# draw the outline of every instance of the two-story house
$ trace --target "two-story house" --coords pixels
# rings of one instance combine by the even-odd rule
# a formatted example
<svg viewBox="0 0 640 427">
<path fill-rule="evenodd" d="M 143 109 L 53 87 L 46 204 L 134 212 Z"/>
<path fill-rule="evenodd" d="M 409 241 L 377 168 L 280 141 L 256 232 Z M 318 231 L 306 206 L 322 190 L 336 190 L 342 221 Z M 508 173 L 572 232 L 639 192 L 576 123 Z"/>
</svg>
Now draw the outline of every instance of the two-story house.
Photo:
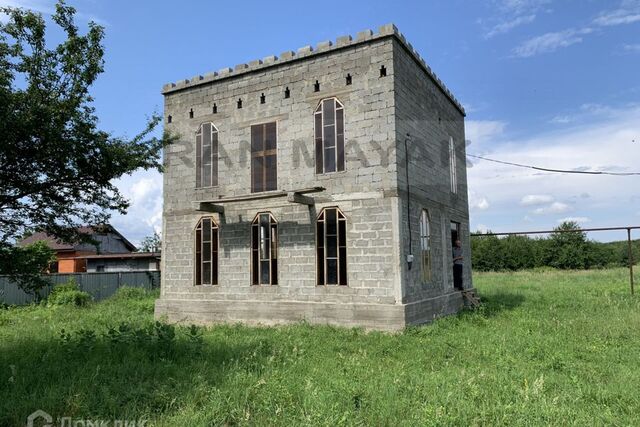
<svg viewBox="0 0 640 427">
<path fill-rule="evenodd" d="M 180 139 L 165 150 L 162 289 L 155 315 L 182 322 L 239 322 L 269 324 L 299 321 L 395 330 L 458 311 L 463 305 L 462 293 L 453 287 L 452 240 L 463 241 L 465 289 L 472 289 L 469 241 L 469 221 L 465 162 L 464 109 L 394 25 L 388 24 L 375 33 L 368 31 L 292 51 L 163 86 L 166 128 Z"/>
</svg>

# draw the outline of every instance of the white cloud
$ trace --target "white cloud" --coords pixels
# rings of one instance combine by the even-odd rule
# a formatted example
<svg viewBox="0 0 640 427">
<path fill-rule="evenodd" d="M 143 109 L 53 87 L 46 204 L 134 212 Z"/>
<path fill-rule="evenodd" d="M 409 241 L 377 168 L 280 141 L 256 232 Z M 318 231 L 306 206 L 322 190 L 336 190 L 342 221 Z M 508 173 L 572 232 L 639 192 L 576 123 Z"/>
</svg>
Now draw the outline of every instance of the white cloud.
<svg viewBox="0 0 640 427">
<path fill-rule="evenodd" d="M 53 15 L 55 12 L 55 2 L 51 0 L 0 0 L 0 7 L 9 7 L 27 9 L 46 15 Z M 90 13 L 81 12 L 77 6 L 74 6 L 76 10 L 76 16 L 79 20 L 86 21 L 92 21 L 103 26 L 108 26 L 108 22 Z M 7 22 L 7 16 L 0 13 L 0 22 Z"/>
<path fill-rule="evenodd" d="M 628 24 L 640 22 L 640 1 L 636 0 L 626 0 L 621 3 L 619 8 L 612 10 L 603 12 L 593 21 L 595 25 L 606 26 L 612 26 Z"/>
<path fill-rule="evenodd" d="M 528 24 L 534 21 L 545 5 L 551 2 L 551 0 L 494 0 L 495 10 L 495 16 L 486 19 L 480 20 L 480 23 L 489 24 L 491 25 L 485 29 L 484 39 L 489 39 L 498 35 L 505 34 L 520 26 Z"/>
<path fill-rule="evenodd" d="M 546 33 L 529 39 L 522 43 L 513 50 L 514 57 L 529 57 L 544 53 L 550 53 L 562 48 L 574 45 L 582 42 L 585 36 L 594 32 L 593 26 L 600 28 L 633 23 L 640 22 L 640 0 L 623 0 L 618 8 L 601 12 L 591 23 L 591 27 L 571 28 L 565 30 Z M 639 45 L 624 45 L 625 51 L 640 51 Z"/>
<path fill-rule="evenodd" d="M 551 123 L 560 124 L 565 124 L 569 123 L 573 120 L 572 117 L 571 117 L 567 115 L 556 115 L 558 116 L 554 116 L 550 121 Z"/>
<path fill-rule="evenodd" d="M 570 211 L 571 207 L 565 203 L 561 202 L 554 202 L 550 204 L 550 205 L 538 208 L 533 211 L 534 214 L 539 215 L 555 214 L 564 213 Z"/>
<path fill-rule="evenodd" d="M 640 43 L 636 44 L 627 44 L 623 45 L 623 49 L 625 52 L 634 53 L 640 53 Z"/>
<path fill-rule="evenodd" d="M 492 202 L 488 211 L 474 210 L 471 214 L 473 224 L 483 223 L 494 231 L 510 231 L 530 228 L 545 229 L 554 227 L 556 219 L 571 211 L 585 213 L 592 223 L 602 226 L 625 224 L 637 221 L 638 204 L 628 201 L 634 196 L 640 200 L 640 186 L 636 185 L 637 178 L 599 175 L 581 175 L 550 173 L 476 160 L 473 167 L 467 170 L 469 191 L 482 195 Z M 640 145 L 637 138 L 640 133 L 640 105 L 624 105 L 616 108 L 602 106 L 594 107 L 600 114 L 583 113 L 584 119 L 563 128 L 488 145 L 482 155 L 489 158 L 524 164 L 560 169 L 574 169 L 582 166 L 590 170 L 603 170 L 612 169 L 633 172 L 639 171 Z M 537 214 L 531 211 L 542 208 Z M 553 206 L 554 201 L 562 204 Z M 542 198 L 526 196 L 547 196 Z"/>
<path fill-rule="evenodd" d="M 502 121 L 480 120 L 467 120 L 465 123 L 465 131 L 466 139 L 475 144 L 481 144 L 487 142 L 495 142 L 495 139 L 503 135 L 506 125 L 506 123 Z"/>
<path fill-rule="evenodd" d="M 489 231 L 488 227 L 484 224 L 478 224 L 474 229 L 475 232 L 486 233 Z"/>
<path fill-rule="evenodd" d="M 500 23 L 496 25 L 492 28 L 486 33 L 485 38 L 491 38 L 497 35 L 506 33 L 519 26 L 533 22 L 536 17 L 535 13 L 530 15 L 526 15 L 514 17 L 514 18 Z"/>
<path fill-rule="evenodd" d="M 554 197 L 550 195 L 527 195 L 521 198 L 520 205 L 523 206 L 531 206 L 547 204 L 554 202 Z"/>
<path fill-rule="evenodd" d="M 519 13 L 524 13 L 528 11 L 537 10 L 541 7 L 551 2 L 551 0 L 501 0 L 498 4 L 499 8 L 506 12 Z"/>
<path fill-rule="evenodd" d="M 162 223 L 162 177 L 157 171 L 140 171 L 116 181 L 116 185 L 122 193 L 130 202 L 130 206 L 126 215 L 114 215 L 111 221 L 112 225 L 130 240 L 135 243 L 139 242 L 143 238 L 155 232 L 161 233 Z"/>
<path fill-rule="evenodd" d="M 53 2 L 44 1 L 40 0 L 0 0 L 0 7 L 7 7 L 20 8 L 27 9 L 46 14 L 53 14 L 55 11 L 55 7 L 53 6 Z"/>
<path fill-rule="evenodd" d="M 472 210 L 479 210 L 481 211 L 486 210 L 490 207 L 490 203 L 486 197 L 477 195 L 475 192 L 469 192 L 469 208 Z"/>
<path fill-rule="evenodd" d="M 579 217 L 567 217 L 560 219 L 557 220 L 558 223 L 568 222 L 585 223 L 589 222 L 592 220 L 590 218 L 581 216 Z"/>
<path fill-rule="evenodd" d="M 567 47 L 582 42 L 584 35 L 589 34 L 594 31 L 589 27 L 578 29 L 569 29 L 557 32 L 550 32 L 527 40 L 515 48 L 513 51 L 514 56 L 524 58 L 534 56 L 540 54 L 553 52 L 561 48 Z"/>
</svg>

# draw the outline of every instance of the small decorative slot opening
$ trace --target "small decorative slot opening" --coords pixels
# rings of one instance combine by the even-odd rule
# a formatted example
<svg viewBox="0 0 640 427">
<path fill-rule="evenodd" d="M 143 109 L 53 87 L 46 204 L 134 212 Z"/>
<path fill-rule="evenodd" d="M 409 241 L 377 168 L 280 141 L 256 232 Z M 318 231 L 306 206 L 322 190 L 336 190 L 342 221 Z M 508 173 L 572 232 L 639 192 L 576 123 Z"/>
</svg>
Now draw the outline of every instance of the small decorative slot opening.
<svg viewBox="0 0 640 427">
<path fill-rule="evenodd" d="M 284 93 L 284 97 L 285 99 L 290 98 L 290 91 L 288 87 L 286 87 Z"/>
<path fill-rule="evenodd" d="M 352 76 L 349 74 L 347 74 L 346 79 L 346 85 L 351 85 L 352 83 Z"/>
<path fill-rule="evenodd" d="M 320 85 L 318 81 L 317 79 L 314 85 L 314 92 L 319 92 L 320 90 Z"/>
<path fill-rule="evenodd" d="M 266 100 L 266 98 L 263 92 L 260 97 L 260 104 L 265 104 Z"/>
<path fill-rule="evenodd" d="M 194 117 L 194 114 L 193 109 L 190 109 L 189 114 L 189 118 L 193 119 L 192 118 Z"/>
<path fill-rule="evenodd" d="M 385 66 L 383 64 L 380 69 L 380 77 L 385 77 L 387 75 L 387 71 Z"/>
<path fill-rule="evenodd" d="M 238 99 L 237 104 L 237 108 L 240 109 L 242 108 L 242 99 Z"/>
<path fill-rule="evenodd" d="M 216 103 L 214 103 L 212 108 L 212 112 L 213 114 L 217 114 L 217 107 Z"/>
</svg>

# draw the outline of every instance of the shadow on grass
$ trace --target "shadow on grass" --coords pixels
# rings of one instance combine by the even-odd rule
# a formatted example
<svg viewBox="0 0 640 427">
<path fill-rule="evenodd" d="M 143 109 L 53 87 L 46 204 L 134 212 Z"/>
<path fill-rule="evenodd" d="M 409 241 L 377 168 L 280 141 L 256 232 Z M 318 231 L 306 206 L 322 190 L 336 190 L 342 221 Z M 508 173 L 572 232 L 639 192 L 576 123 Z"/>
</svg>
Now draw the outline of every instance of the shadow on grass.
<svg viewBox="0 0 640 427">
<path fill-rule="evenodd" d="M 249 339 L 241 345 L 229 345 L 222 335 L 213 342 L 195 343 L 180 337 L 171 343 L 146 342 L 115 342 L 102 334 L 92 339 L 83 338 L 66 342 L 60 336 L 49 340 L 24 340 L 5 347 L 0 359 L 0 426 L 24 425 L 28 415 L 40 408 L 54 417 L 71 417 L 75 419 L 124 420 L 152 420 L 157 417 L 170 416 L 186 405 L 196 405 L 209 399 L 212 390 L 223 388 L 230 374 L 250 376 L 265 369 L 266 359 L 273 353 L 269 342 L 257 339 Z M 234 419 L 217 421 L 234 423 Z"/>
<path fill-rule="evenodd" d="M 485 317 L 494 317 L 499 315 L 503 312 L 513 310 L 521 306 L 525 299 L 523 295 L 519 293 L 499 291 L 501 292 L 495 292 L 483 293 L 480 295 L 482 303 L 480 310 Z"/>
</svg>

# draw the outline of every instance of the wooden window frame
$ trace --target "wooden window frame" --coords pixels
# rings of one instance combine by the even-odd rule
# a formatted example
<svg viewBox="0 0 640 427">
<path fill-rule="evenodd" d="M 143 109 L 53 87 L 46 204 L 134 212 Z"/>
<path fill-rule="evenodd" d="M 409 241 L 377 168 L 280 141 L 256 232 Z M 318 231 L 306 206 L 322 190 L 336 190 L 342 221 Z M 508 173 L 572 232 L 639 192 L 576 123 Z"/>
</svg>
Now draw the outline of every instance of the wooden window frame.
<svg viewBox="0 0 640 427">
<path fill-rule="evenodd" d="M 335 97 L 321 99 L 314 112 L 314 134 L 315 162 L 316 174 L 327 174 L 345 171 L 345 144 L 344 139 L 345 129 L 345 118 L 344 105 Z M 326 134 L 327 128 L 331 128 L 333 133 L 334 163 L 335 170 L 327 170 L 326 153 L 328 146 L 329 138 Z M 324 106 L 325 102 L 333 102 L 333 122 L 328 124 L 327 118 L 324 113 Z M 338 125 L 338 117 L 341 117 L 342 132 L 339 132 Z M 318 129 L 318 118 L 320 123 L 320 129 Z"/>
<path fill-rule="evenodd" d="M 195 152 L 196 162 L 196 188 L 209 188 L 218 186 L 218 167 L 219 151 L 218 128 L 211 122 L 205 122 L 200 124 L 196 133 L 196 148 Z M 209 167 L 210 178 L 208 182 L 204 182 L 205 165 L 203 156 L 204 144 L 204 128 L 208 124 L 211 128 L 210 132 L 211 156 L 211 164 Z"/>
<path fill-rule="evenodd" d="M 432 247 L 431 236 L 431 220 L 429 212 L 427 209 L 422 209 L 420 217 L 420 244 L 421 254 L 422 276 L 423 282 L 430 282 L 432 279 L 432 256 L 431 251 Z"/>
<path fill-rule="evenodd" d="M 278 136 L 278 121 L 273 121 L 271 122 L 259 123 L 251 125 L 251 159 L 250 170 L 251 178 L 251 192 L 254 193 L 277 190 L 277 170 L 278 160 L 277 156 Z M 267 170 L 263 159 L 262 183 L 262 187 L 257 187 L 256 182 L 254 179 L 254 158 L 260 158 L 265 159 L 270 156 L 275 156 L 275 161 L 274 170 L 275 176 L 274 188 L 267 188 Z M 272 124 L 275 126 L 275 148 L 270 149 L 266 149 L 267 126 Z M 262 127 L 263 149 L 254 151 L 254 144 L 253 137 L 255 127 Z"/>
<path fill-rule="evenodd" d="M 449 136 L 449 162 L 450 172 L 451 194 L 457 194 L 458 187 L 457 174 L 457 157 L 455 147 L 455 143 L 453 137 Z"/>
<path fill-rule="evenodd" d="M 326 207 L 321 210 L 316 219 L 316 282 L 317 286 L 348 286 L 348 275 L 347 262 L 348 258 L 347 251 L 347 216 L 337 207 Z M 327 216 L 329 211 L 335 211 L 336 219 L 336 236 L 327 234 Z M 328 259 L 336 259 L 336 283 L 328 283 Z M 336 257 L 328 257 L 328 237 L 336 237 Z"/>
<path fill-rule="evenodd" d="M 200 218 L 195 228 L 194 245 L 194 284 L 197 286 L 207 286 L 218 285 L 219 267 L 219 226 L 213 217 L 209 216 L 205 216 Z M 209 282 L 211 283 L 204 283 L 204 264 L 208 262 L 211 264 Z M 205 243 L 210 243 L 211 252 L 209 261 L 204 261 L 203 256 Z M 204 227 L 206 221 L 210 221 L 210 241 L 204 241 Z"/>
<path fill-rule="evenodd" d="M 278 223 L 271 212 L 260 212 L 254 218 L 251 225 L 251 257 L 250 261 L 251 269 L 251 284 L 255 286 L 269 286 L 278 284 L 278 246 L 279 242 L 278 229 Z M 268 276 L 269 278 L 268 282 L 263 282 L 261 269 L 264 261 L 268 262 L 269 270 Z M 268 216 L 269 237 L 265 238 L 261 232 L 263 228 L 262 223 L 263 216 Z M 261 249 L 265 240 L 268 240 L 268 256 L 264 257 Z"/>
</svg>

